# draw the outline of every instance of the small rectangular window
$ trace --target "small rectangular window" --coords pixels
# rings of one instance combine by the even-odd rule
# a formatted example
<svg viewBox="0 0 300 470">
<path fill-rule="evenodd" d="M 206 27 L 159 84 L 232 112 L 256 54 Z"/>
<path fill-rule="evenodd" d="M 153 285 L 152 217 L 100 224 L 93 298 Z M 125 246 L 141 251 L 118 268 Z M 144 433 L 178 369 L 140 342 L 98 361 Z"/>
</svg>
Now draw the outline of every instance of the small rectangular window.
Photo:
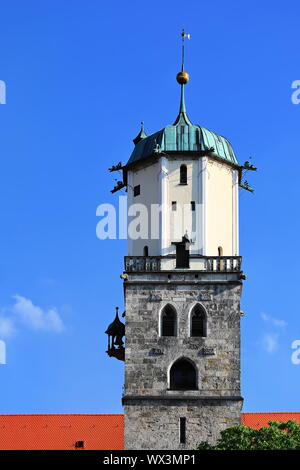
<svg viewBox="0 0 300 470">
<path fill-rule="evenodd" d="M 134 186 L 134 197 L 135 197 L 139 195 L 140 195 L 140 185 L 136 185 L 138 186 Z"/>
<path fill-rule="evenodd" d="M 176 211 L 177 209 L 177 202 L 176 201 L 172 201 L 172 211 Z"/>
<path fill-rule="evenodd" d="M 76 441 L 75 444 L 75 448 L 84 448 L 84 441 Z"/>
<path fill-rule="evenodd" d="M 191 211 L 195 211 L 195 201 L 191 201 Z"/>
<path fill-rule="evenodd" d="M 180 442 L 181 444 L 185 444 L 186 442 L 186 419 L 187 418 L 184 417 L 180 418 Z"/>
</svg>

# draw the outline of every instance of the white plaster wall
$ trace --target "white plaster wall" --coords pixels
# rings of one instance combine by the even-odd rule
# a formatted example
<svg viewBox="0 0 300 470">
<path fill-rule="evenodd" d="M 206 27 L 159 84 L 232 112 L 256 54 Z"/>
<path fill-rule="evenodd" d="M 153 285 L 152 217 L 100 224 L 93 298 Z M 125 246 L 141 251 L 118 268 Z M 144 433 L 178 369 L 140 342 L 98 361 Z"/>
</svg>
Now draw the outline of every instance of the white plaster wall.
<svg viewBox="0 0 300 470">
<path fill-rule="evenodd" d="M 160 186 L 161 182 L 160 173 L 160 162 L 156 162 L 137 170 L 128 172 L 128 211 L 133 204 L 143 204 L 147 208 L 148 214 L 147 222 L 148 228 L 148 236 L 144 239 L 140 239 L 132 240 L 128 235 L 128 254 L 131 256 L 143 256 L 143 252 L 144 246 L 148 246 L 149 256 L 160 255 L 160 233 L 158 232 L 158 239 L 151 239 L 151 204 L 160 204 L 161 196 Z M 133 195 L 133 187 L 139 185 L 140 185 L 140 195 L 135 197 Z M 128 218 L 128 225 L 135 217 L 133 216 Z"/>
<path fill-rule="evenodd" d="M 185 160 L 177 159 L 170 159 L 168 167 L 168 183 L 169 187 L 168 204 L 171 209 L 172 201 L 176 201 L 177 205 L 176 211 L 170 210 L 170 227 L 169 242 L 170 248 L 169 253 L 175 253 L 175 246 L 171 243 L 180 241 L 187 231 L 188 237 L 194 241 L 189 250 L 193 253 L 200 253 L 199 249 L 196 242 L 199 241 L 199 223 L 197 228 L 196 211 L 191 211 L 191 202 L 194 201 L 197 209 L 200 202 L 199 197 L 200 193 L 199 188 L 201 185 L 201 177 L 198 159 Z M 187 185 L 180 185 L 180 167 L 184 163 L 187 167 Z"/>
<path fill-rule="evenodd" d="M 206 255 L 211 256 L 218 256 L 218 246 L 222 247 L 224 256 L 233 256 L 238 254 L 238 218 L 237 213 L 238 209 L 237 196 L 238 187 L 237 170 L 232 169 L 230 166 L 216 161 L 212 159 L 208 159 L 207 163 L 206 190 L 206 222 Z"/>
<path fill-rule="evenodd" d="M 128 172 L 128 209 L 133 204 L 144 204 L 148 211 L 148 233 L 145 239 L 132 240 L 128 237 L 128 254 L 132 256 L 142 256 L 144 246 L 148 246 L 150 256 L 175 254 L 176 250 L 172 242 L 181 241 L 181 237 L 187 232 L 193 243 L 190 247 L 191 254 L 200 254 L 208 256 L 217 256 L 219 245 L 223 248 L 223 256 L 238 256 L 238 172 L 225 163 L 219 162 L 207 157 L 190 159 L 170 158 L 164 156 L 156 162 L 133 171 Z M 154 219 L 151 220 L 151 207 L 154 204 L 163 206 L 159 221 L 159 231 L 155 230 L 158 236 L 155 240 L 151 236 Z M 180 165 L 184 163 L 187 167 L 187 185 L 180 185 Z M 133 197 L 133 188 L 136 184 L 141 186 L 141 192 L 139 196 Z M 171 211 L 172 201 L 177 201 L 177 211 Z M 196 202 L 196 211 L 191 211 L 191 200 Z M 135 217 L 129 217 L 129 222 Z"/>
</svg>

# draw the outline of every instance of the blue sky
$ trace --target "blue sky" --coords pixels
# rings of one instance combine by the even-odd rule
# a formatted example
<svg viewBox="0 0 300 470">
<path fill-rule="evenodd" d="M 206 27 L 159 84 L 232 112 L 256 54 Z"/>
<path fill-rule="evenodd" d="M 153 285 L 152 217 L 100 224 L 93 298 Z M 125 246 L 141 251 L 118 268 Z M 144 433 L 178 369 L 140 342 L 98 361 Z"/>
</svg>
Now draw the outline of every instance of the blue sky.
<svg viewBox="0 0 300 470">
<path fill-rule="evenodd" d="M 106 338 L 103 332 L 113 317 L 116 304 L 123 308 L 123 291 L 121 278 L 126 241 L 101 241 L 96 238 L 96 207 L 103 202 L 117 203 L 117 197 L 109 193 L 115 181 L 106 168 L 119 161 L 126 162 L 132 150 L 132 139 L 139 132 L 139 122 L 144 119 L 147 134 L 175 121 L 179 103 L 179 88 L 174 78 L 180 67 L 180 32 L 183 24 L 193 37 L 187 46 L 186 68 L 192 77 L 185 93 L 190 120 L 226 136 L 231 141 L 241 163 L 251 157 L 260 170 L 248 180 L 255 188 L 255 194 L 240 192 L 240 237 L 244 271 L 249 276 L 244 285 L 242 308 L 246 314 L 242 321 L 242 383 L 245 400 L 244 411 L 299 411 L 300 366 L 291 363 L 291 343 L 300 337 L 298 294 L 299 264 L 299 130 L 300 106 L 291 103 L 291 83 L 299 78 L 299 2 L 244 1 L 210 2 L 188 1 L 115 2 L 85 1 L 12 1 L 1 5 L 1 32 L 0 79 L 7 83 L 7 105 L 0 105 L 0 194 L 1 216 L 0 247 L 0 339 L 5 340 L 7 348 L 7 365 L 1 365 L 0 413 L 120 413 L 124 364 L 105 356 Z"/>
</svg>

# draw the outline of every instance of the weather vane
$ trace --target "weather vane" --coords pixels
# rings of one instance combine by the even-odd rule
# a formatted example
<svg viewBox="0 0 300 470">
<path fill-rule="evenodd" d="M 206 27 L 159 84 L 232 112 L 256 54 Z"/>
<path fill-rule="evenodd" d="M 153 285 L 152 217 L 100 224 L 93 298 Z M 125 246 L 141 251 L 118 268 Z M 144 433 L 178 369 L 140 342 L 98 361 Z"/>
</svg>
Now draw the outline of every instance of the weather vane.
<svg viewBox="0 0 300 470">
<path fill-rule="evenodd" d="M 184 56 L 185 42 L 184 44 L 185 38 L 186 38 L 190 40 L 191 35 L 186 33 L 185 32 L 183 28 L 182 30 L 181 36 L 182 38 L 182 63 L 181 72 L 178 73 L 176 77 L 177 81 L 180 85 L 184 85 L 189 81 L 189 77 L 188 73 L 184 71 Z"/>
<path fill-rule="evenodd" d="M 185 33 L 184 29 L 183 27 L 181 35 L 182 39 L 182 73 L 184 70 L 184 41 L 186 37 L 189 41 L 191 37 L 192 36 L 188 33 Z"/>
</svg>

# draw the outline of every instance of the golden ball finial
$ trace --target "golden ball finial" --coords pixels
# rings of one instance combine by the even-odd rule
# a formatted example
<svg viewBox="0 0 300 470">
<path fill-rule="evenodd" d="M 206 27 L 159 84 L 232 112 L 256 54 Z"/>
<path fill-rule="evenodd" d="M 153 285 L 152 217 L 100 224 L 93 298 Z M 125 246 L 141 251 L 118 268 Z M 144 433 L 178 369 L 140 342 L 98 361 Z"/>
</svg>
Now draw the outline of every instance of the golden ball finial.
<svg viewBox="0 0 300 470">
<path fill-rule="evenodd" d="M 188 82 L 190 78 L 188 73 L 184 71 L 182 71 L 177 74 L 176 79 L 179 84 L 184 85 Z"/>
</svg>

